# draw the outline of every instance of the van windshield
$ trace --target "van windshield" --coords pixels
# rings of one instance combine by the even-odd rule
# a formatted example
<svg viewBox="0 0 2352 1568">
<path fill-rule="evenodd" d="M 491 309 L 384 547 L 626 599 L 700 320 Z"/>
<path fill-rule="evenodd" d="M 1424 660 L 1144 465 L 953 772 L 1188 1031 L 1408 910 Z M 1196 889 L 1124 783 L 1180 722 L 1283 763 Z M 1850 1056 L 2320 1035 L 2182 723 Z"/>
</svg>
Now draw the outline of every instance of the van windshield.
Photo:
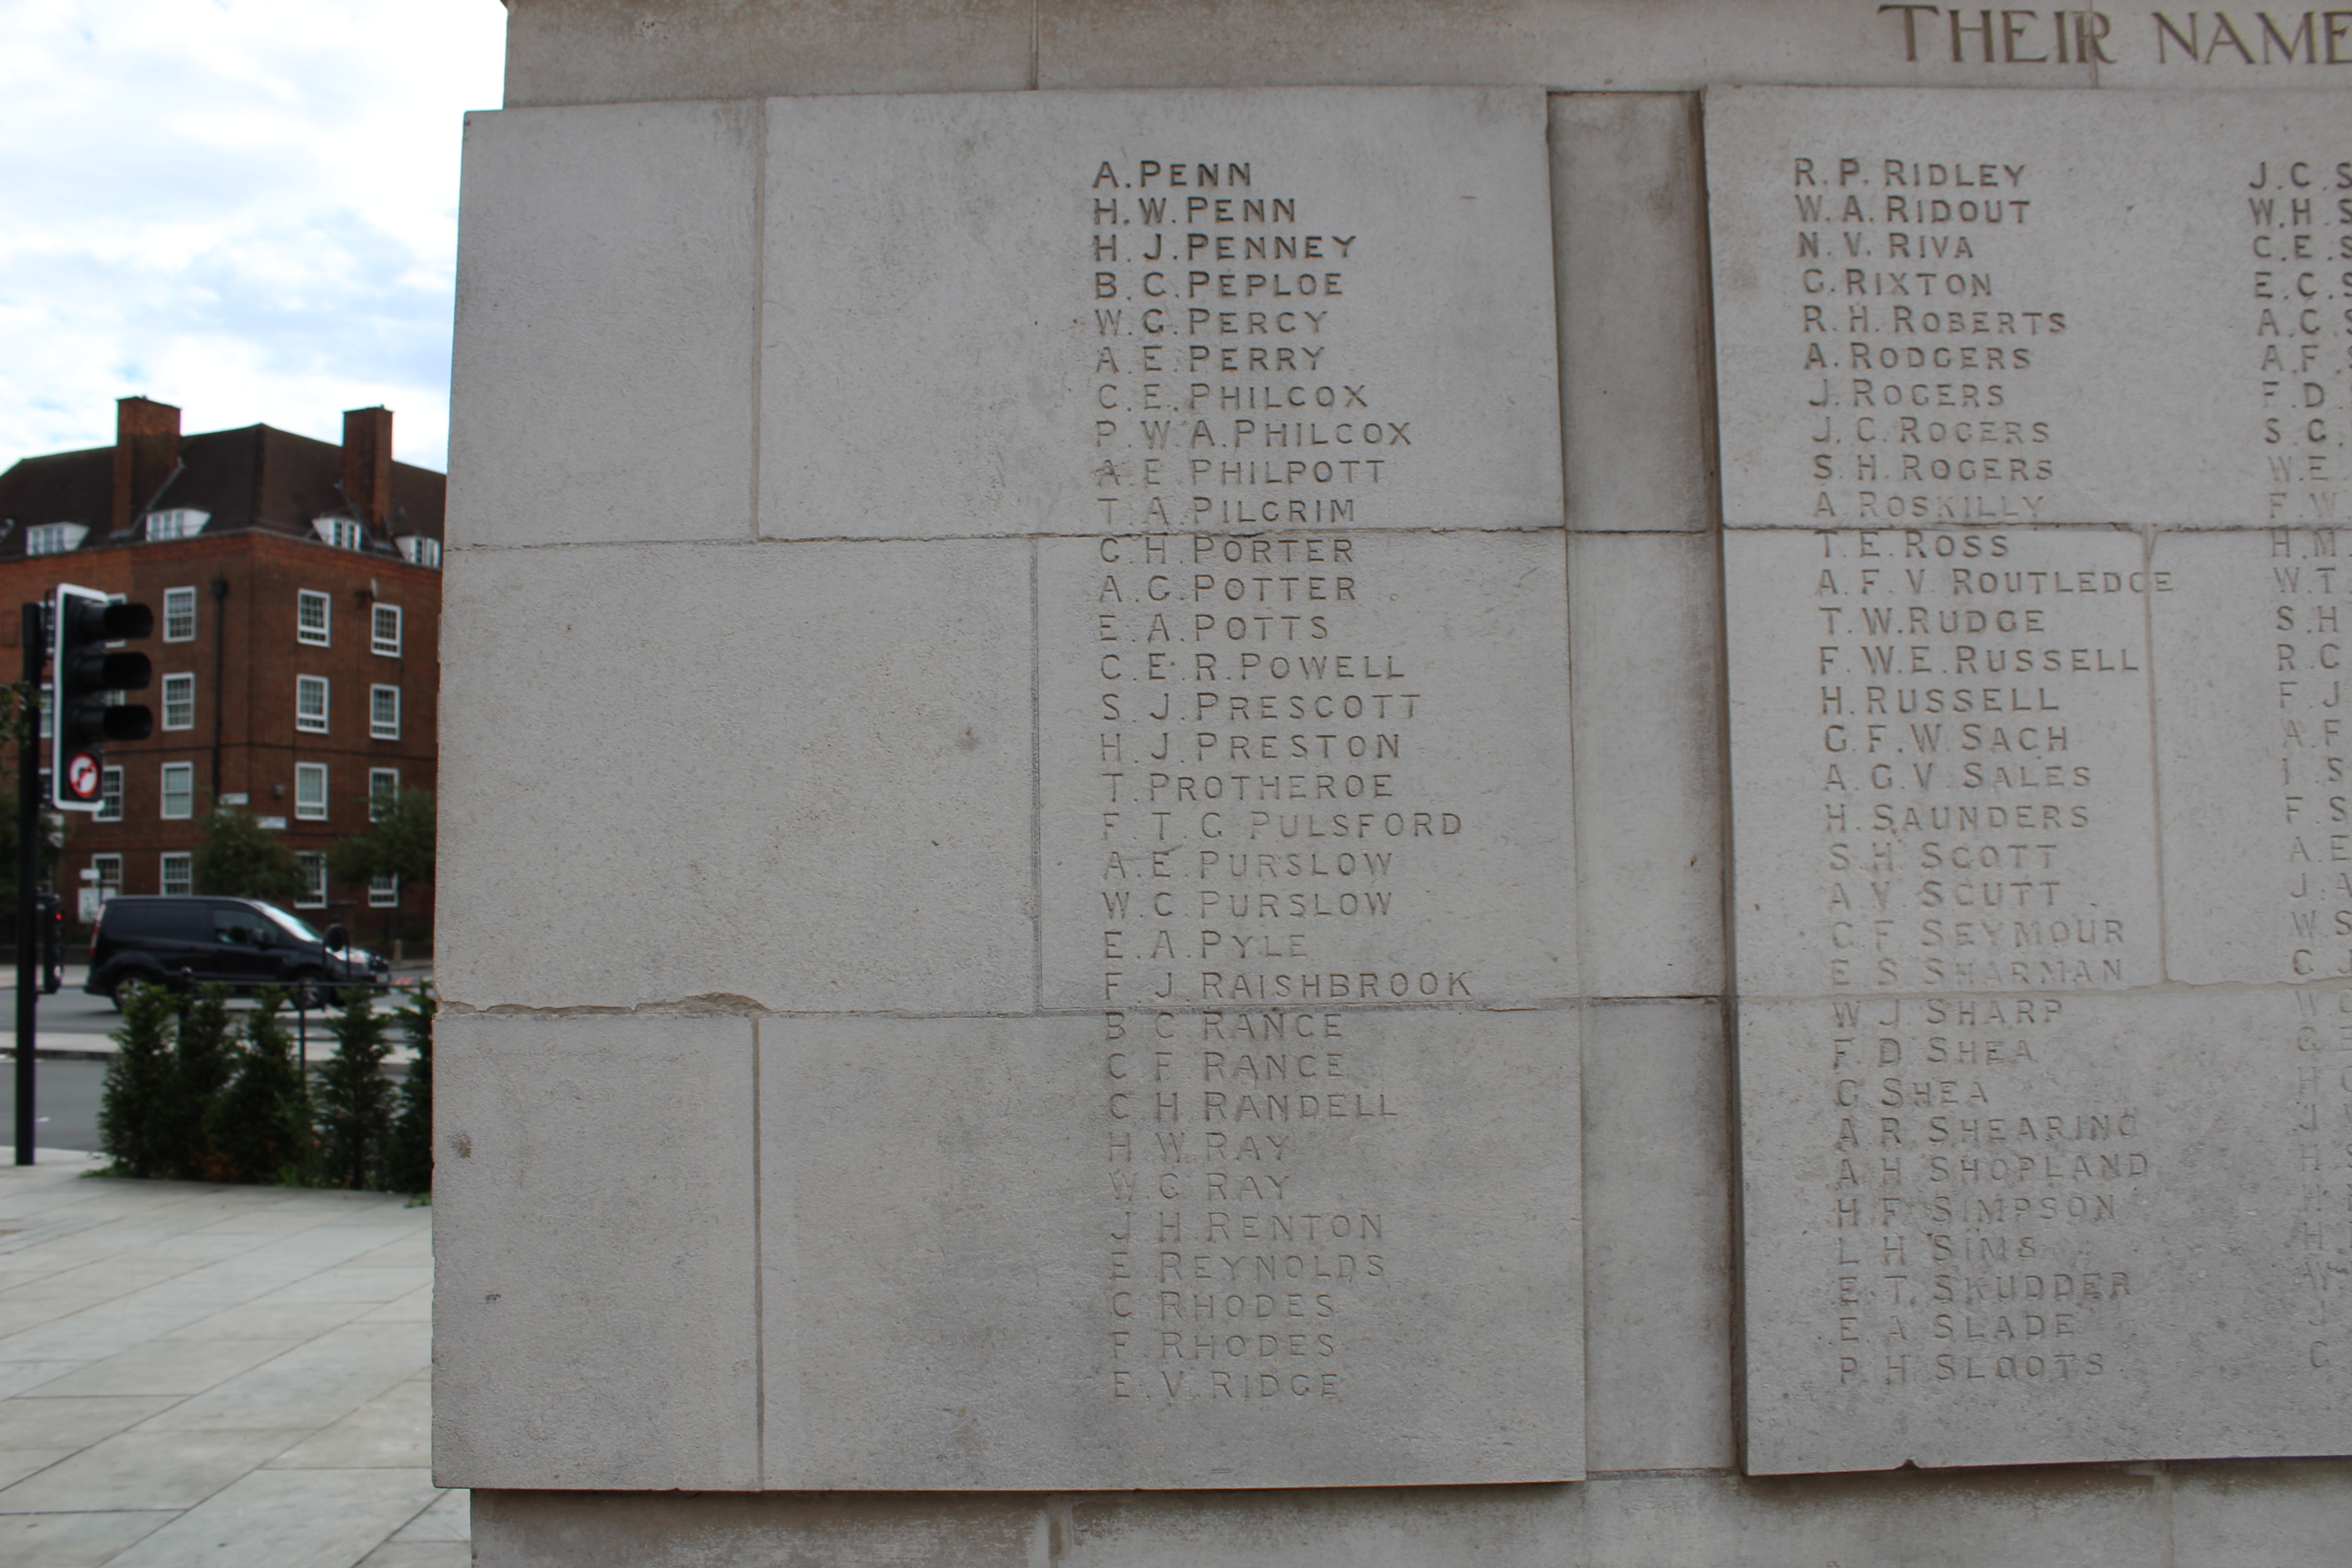
<svg viewBox="0 0 2352 1568">
<path fill-rule="evenodd" d="M 288 933 L 303 942 L 314 943 L 322 943 L 322 938 L 301 919 L 271 904 L 260 903 L 257 906 Z"/>
</svg>

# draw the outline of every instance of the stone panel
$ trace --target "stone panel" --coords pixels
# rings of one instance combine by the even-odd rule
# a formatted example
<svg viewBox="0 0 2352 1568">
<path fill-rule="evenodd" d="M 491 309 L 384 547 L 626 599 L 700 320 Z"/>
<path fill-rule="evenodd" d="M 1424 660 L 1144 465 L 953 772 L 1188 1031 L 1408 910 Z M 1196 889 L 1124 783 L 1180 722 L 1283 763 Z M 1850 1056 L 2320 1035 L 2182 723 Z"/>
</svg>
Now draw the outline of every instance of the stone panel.
<svg viewBox="0 0 2352 1568">
<path fill-rule="evenodd" d="M 2334 1352 L 2352 1333 L 2340 1280 L 2352 1261 L 2352 1178 L 2343 1131 L 2352 1121 L 2352 1056 L 2327 1053 L 2338 1018 L 2352 1019 L 2352 991 L 2273 989 L 2208 993 L 1838 998 L 1742 1003 L 1739 1024 L 1744 1180 L 1747 1454 L 1750 1472 L 2329 1452 L 2352 1443 L 2352 1361 Z"/>
<path fill-rule="evenodd" d="M 1037 1500 L 1018 1495 L 943 1497 L 476 1490 L 471 1499 L 472 1561 L 488 1568 L 1034 1568 L 1044 1557 L 1048 1524 Z"/>
<path fill-rule="evenodd" d="M 719 994 L 772 1008 L 1025 1011 L 1034 987 L 1028 550 L 1013 541 L 929 544 L 808 543 L 450 552 L 446 590 L 441 983 L 448 998 L 472 1005 L 633 1006 Z"/>
<path fill-rule="evenodd" d="M 1559 1000 L 1577 994 L 1563 533 L 1559 531 L 1438 534 L 1389 531 L 1052 540 L 1040 545 L 1040 758 L 1045 996 L 1053 1006 L 1472 1005 Z"/>
<path fill-rule="evenodd" d="M 1708 530 L 1715 511 L 1704 193 L 1695 97 L 1678 94 L 1585 93 L 1553 96 L 1550 115 L 1566 482 L 1570 527 L 1581 530 Z"/>
<path fill-rule="evenodd" d="M 765 1486 L 859 1489 L 1348 1485 L 1573 1479 L 1582 1468 L 1576 1013 L 1399 1009 L 1118 1012 L 1022 1020 L 768 1019 L 761 1026 Z"/>
<path fill-rule="evenodd" d="M 625 0 L 525 0 L 509 7 L 505 97 L 508 106 L 667 100 L 744 100 L 783 94 L 1020 89 L 1033 86 L 1034 24 L 1026 0 L 890 0 L 860 5 L 823 0 L 667 0 L 656 10 Z"/>
<path fill-rule="evenodd" d="M 2337 558 L 2338 530 L 2236 530 L 2157 534 L 2150 552 L 2158 592 L 2150 596 L 2169 977 L 2191 984 L 2333 979 L 2352 976 L 2352 797 L 2345 784 L 2347 733 L 2340 629 L 2352 599 L 2352 562 Z"/>
<path fill-rule="evenodd" d="M 440 1486 L 746 1489 L 759 1485 L 753 1026 L 740 1017 L 516 1017 L 444 1014 L 436 1025 L 434 1461 Z"/>
<path fill-rule="evenodd" d="M 751 534 L 759 111 L 757 104 L 628 104 L 482 113 L 468 117 L 453 368 L 448 539 L 450 546 L 748 538 Z"/>
<path fill-rule="evenodd" d="M 2139 986 L 2161 980 L 2142 540 L 2127 530 L 2021 528 L 1725 532 L 1738 984 L 1742 996 Z"/>
<path fill-rule="evenodd" d="M 1733 1362 L 1731 1073 L 1717 1005 L 1697 1001 L 1591 1004 L 1586 1013 L 1583 1064 L 1588 1463 L 1593 1471 L 1723 1468 L 1734 1463 L 1736 1429 L 1731 1403 Z"/>
<path fill-rule="evenodd" d="M 2051 522 L 2220 523 L 2320 521 L 2317 474 L 2340 461 L 2341 410 L 2352 390 L 2338 323 L 2323 307 L 2341 268 L 2328 183 L 2342 150 L 2338 103 L 2303 94 L 1918 93 L 1755 89 L 1715 91 L 1706 111 L 1726 521 L 1792 527 Z"/>
<path fill-rule="evenodd" d="M 761 531 L 777 537 L 951 535 L 1558 524 L 1560 486 L 1543 97 L 1537 89 L 1392 89 L 1234 92 L 991 94 L 773 100 L 768 109 Z"/>
<path fill-rule="evenodd" d="M 2340 1458 L 2263 1463 L 2241 1462 L 2175 1466 L 2170 1472 L 2175 1561 L 2205 1568 L 2263 1568 L 2278 1563 L 2319 1563 L 2342 1555 L 2344 1542 L 2352 1537 L 2352 1461 Z"/>
<path fill-rule="evenodd" d="M 1725 832 L 1719 569 L 1715 539 L 1696 535 L 1579 533 L 1569 541 L 1569 573 L 1577 845 L 1580 966 L 1583 992 L 1591 996 L 1712 995 L 1722 988 Z"/>
</svg>

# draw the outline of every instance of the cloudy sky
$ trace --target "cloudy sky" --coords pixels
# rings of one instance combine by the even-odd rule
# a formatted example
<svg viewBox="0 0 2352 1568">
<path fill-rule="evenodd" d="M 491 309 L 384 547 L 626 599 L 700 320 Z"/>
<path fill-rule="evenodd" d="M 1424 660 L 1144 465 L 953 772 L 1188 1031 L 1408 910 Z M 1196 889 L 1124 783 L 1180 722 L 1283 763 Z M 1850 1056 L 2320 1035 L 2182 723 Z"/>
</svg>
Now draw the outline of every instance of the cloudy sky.
<svg viewBox="0 0 2352 1568">
<path fill-rule="evenodd" d="M 188 431 L 261 423 L 339 441 L 342 409 L 381 403 L 394 408 L 398 458 L 443 468 L 462 112 L 498 106 L 505 13 L 499 0 L 0 0 L 0 468 L 34 453 L 110 444 L 115 398 L 139 393 L 181 405 Z"/>
</svg>

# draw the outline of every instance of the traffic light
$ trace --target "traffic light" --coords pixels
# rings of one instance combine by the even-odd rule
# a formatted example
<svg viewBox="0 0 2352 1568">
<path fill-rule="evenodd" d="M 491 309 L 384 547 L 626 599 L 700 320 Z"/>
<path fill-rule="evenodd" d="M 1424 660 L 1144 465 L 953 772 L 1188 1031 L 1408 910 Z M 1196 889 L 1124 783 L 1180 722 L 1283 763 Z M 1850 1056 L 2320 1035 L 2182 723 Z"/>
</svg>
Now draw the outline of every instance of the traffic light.
<svg viewBox="0 0 2352 1568">
<path fill-rule="evenodd" d="M 50 760 L 52 805 L 58 809 L 96 811 L 102 802 L 103 742 L 146 739 L 152 731 L 152 714 L 146 706 L 112 703 L 114 692 L 144 689 L 152 679 L 150 659 L 142 653 L 107 651 L 107 643 L 151 637 L 154 623 L 152 609 L 144 604 L 111 601 L 104 593 L 60 584 L 51 605 L 53 709 Z"/>
</svg>

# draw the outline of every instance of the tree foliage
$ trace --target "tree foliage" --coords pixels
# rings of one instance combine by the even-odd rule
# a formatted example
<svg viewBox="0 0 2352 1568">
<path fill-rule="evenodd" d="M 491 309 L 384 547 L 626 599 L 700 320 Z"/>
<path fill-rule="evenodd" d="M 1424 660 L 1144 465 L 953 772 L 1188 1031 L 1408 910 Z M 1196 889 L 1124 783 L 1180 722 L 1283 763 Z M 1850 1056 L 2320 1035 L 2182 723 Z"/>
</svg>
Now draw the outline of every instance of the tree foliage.
<svg viewBox="0 0 2352 1568">
<path fill-rule="evenodd" d="M 261 826 L 255 817 L 236 806 L 217 805 L 205 817 L 205 838 L 194 854 L 191 868 L 194 890 L 204 894 L 287 902 L 299 897 L 303 888 L 303 877 L 294 855 L 278 834 Z"/>
<path fill-rule="evenodd" d="M 392 1131 L 385 1172 L 385 1185 L 394 1191 L 423 1193 L 431 1191 L 434 1159 L 433 1142 L 432 1032 L 437 1003 L 429 983 L 420 984 L 412 1000 L 396 1010 L 395 1016 L 415 1056 L 399 1089 L 399 1110 Z"/>
<path fill-rule="evenodd" d="M 436 804 L 432 791 L 404 788 L 385 805 L 368 833 L 341 839 L 330 849 L 329 870 L 334 881 L 349 886 L 361 886 L 380 876 L 397 876 L 404 885 L 433 882 L 436 848 Z"/>
<path fill-rule="evenodd" d="M 382 1070 L 391 1047 L 386 1020 L 373 1010 L 373 992 L 355 986 L 340 994 L 329 1027 L 336 1041 L 335 1053 L 313 1071 L 315 1112 L 318 1116 L 320 1174 L 325 1184 L 363 1191 L 379 1185 L 392 1131 L 394 1089 Z"/>
<path fill-rule="evenodd" d="M 121 993 L 122 1023 L 112 1035 L 117 1049 L 106 1071 L 99 1122 L 100 1142 L 116 1174 L 138 1178 L 171 1175 L 173 1110 L 179 1078 L 172 1043 L 178 1003 L 169 991 L 160 987 L 133 984 Z"/>
<path fill-rule="evenodd" d="M 277 987 L 263 987 L 257 994 L 257 1005 L 245 1015 L 235 1077 L 212 1106 L 207 1119 L 212 1144 L 228 1168 L 227 1180 L 296 1184 L 308 1178 L 313 1144 L 307 1089 L 295 1059 L 293 1041 L 280 1014 L 285 995 Z"/>
</svg>

